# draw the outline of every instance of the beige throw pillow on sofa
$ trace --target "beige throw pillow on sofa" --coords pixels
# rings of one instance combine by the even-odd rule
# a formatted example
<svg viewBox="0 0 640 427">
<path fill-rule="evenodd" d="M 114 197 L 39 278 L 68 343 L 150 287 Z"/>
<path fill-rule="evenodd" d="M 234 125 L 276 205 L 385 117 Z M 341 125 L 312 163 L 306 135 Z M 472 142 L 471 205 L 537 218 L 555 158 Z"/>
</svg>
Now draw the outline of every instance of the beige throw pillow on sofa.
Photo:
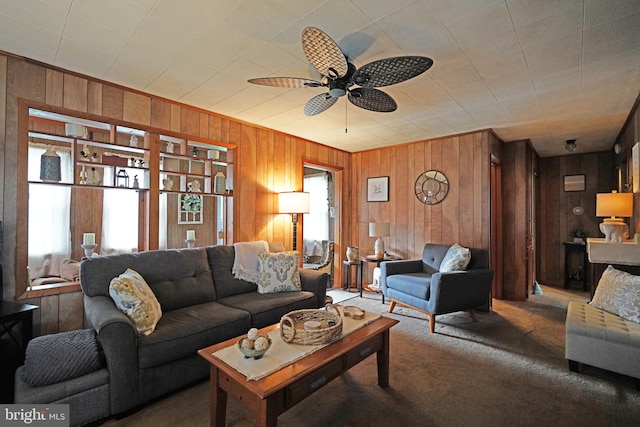
<svg viewBox="0 0 640 427">
<path fill-rule="evenodd" d="M 617 315 L 627 320 L 640 323 L 640 276 L 636 276 L 616 269 L 609 265 L 602 275 L 590 304 L 598 308 Z"/>
<path fill-rule="evenodd" d="M 110 295 L 119 310 L 125 313 L 133 322 L 139 335 L 149 335 L 154 331 L 156 326 L 162 315 L 161 307 L 153 292 L 142 276 L 136 270 L 128 269 L 119 276 L 111 280 L 109 290 Z"/>
<path fill-rule="evenodd" d="M 447 252 L 441 263 L 439 271 L 444 272 L 461 271 L 465 270 L 471 259 L 471 254 L 469 249 L 461 246 L 456 243 L 450 247 Z"/>
<path fill-rule="evenodd" d="M 296 251 L 287 251 L 275 253 L 263 252 L 258 255 L 259 259 L 258 278 L 257 284 L 259 293 L 273 293 L 291 291 L 301 291 L 301 282 L 298 268 L 300 256 L 300 253 Z"/>
</svg>

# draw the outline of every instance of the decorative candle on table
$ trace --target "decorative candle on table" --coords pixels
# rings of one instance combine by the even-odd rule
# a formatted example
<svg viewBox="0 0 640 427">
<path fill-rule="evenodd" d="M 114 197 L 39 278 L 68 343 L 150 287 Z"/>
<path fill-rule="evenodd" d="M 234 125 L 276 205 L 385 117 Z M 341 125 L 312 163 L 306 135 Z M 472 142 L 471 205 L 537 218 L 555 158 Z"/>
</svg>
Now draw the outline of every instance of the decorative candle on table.
<svg viewBox="0 0 640 427">
<path fill-rule="evenodd" d="M 186 238 L 185 242 L 187 243 L 187 247 L 189 248 L 193 248 L 195 245 L 195 240 L 196 242 L 195 235 L 195 230 L 187 230 L 186 234 Z"/>
<path fill-rule="evenodd" d="M 93 251 L 96 246 L 95 243 L 95 233 L 83 233 L 83 244 L 80 246 L 83 248 L 86 257 L 90 257 L 93 255 Z"/>
</svg>

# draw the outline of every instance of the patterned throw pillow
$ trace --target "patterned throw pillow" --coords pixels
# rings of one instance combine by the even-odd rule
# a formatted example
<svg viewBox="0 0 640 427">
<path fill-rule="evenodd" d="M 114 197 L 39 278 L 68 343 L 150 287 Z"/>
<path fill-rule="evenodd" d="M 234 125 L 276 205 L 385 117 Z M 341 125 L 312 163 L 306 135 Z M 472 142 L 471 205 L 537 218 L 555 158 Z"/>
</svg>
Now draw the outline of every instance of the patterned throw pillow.
<svg viewBox="0 0 640 427">
<path fill-rule="evenodd" d="M 469 249 L 461 246 L 456 243 L 450 247 L 447 252 L 441 263 L 439 271 L 444 272 L 461 271 L 465 270 L 471 259 L 471 254 Z"/>
<path fill-rule="evenodd" d="M 617 315 L 627 320 L 640 323 L 640 276 L 635 276 L 625 272 L 616 269 L 609 265 L 602 275 L 590 304 L 598 308 Z"/>
<path fill-rule="evenodd" d="M 162 315 L 161 307 L 152 290 L 140 274 L 133 269 L 128 269 L 119 276 L 111 280 L 109 289 L 109 293 L 118 308 L 128 316 L 134 324 L 139 335 L 149 335 L 154 331 L 156 326 Z"/>
<path fill-rule="evenodd" d="M 291 291 L 301 291 L 301 285 L 298 267 L 300 257 L 300 253 L 296 251 L 274 253 L 268 252 L 262 252 L 258 255 L 259 259 L 257 289 L 260 294 L 273 293 Z"/>
</svg>

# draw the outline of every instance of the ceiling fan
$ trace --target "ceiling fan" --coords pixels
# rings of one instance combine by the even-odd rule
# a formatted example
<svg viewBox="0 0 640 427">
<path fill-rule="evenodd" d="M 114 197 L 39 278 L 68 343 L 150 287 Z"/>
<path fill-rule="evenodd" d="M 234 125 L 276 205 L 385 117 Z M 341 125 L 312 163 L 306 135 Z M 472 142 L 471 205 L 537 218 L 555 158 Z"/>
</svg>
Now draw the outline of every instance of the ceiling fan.
<svg viewBox="0 0 640 427">
<path fill-rule="evenodd" d="M 396 84 L 415 77 L 429 69 L 433 64 L 433 59 L 421 56 L 403 56 L 387 58 L 371 62 L 357 69 L 347 58 L 338 45 L 325 33 L 316 27 L 306 27 L 302 34 L 302 46 L 306 57 L 313 67 L 321 73 L 322 77 L 321 81 L 303 78 L 289 77 L 269 77 L 249 79 L 250 83 L 268 86 L 289 88 L 310 87 L 327 87 L 329 92 L 316 95 L 307 102 L 304 109 L 305 115 L 314 116 L 334 105 L 339 98 L 347 94 L 351 103 L 361 108 L 377 112 L 392 112 L 398 108 L 394 99 L 384 92 L 374 88 Z M 356 85 L 361 87 L 351 88 Z"/>
</svg>

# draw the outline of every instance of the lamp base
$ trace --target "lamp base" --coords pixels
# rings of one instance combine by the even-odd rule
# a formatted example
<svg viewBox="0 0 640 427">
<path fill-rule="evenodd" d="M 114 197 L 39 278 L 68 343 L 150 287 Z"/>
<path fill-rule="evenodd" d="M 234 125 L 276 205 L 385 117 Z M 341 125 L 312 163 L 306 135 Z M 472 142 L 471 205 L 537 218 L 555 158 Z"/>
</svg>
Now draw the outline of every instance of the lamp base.
<svg viewBox="0 0 640 427">
<path fill-rule="evenodd" d="M 195 248 L 196 240 L 194 239 L 188 239 L 184 241 L 187 243 L 187 248 Z"/>
<path fill-rule="evenodd" d="M 384 242 L 381 237 L 378 237 L 374 244 L 374 249 L 375 255 L 377 259 L 382 259 L 384 256 Z"/>
<path fill-rule="evenodd" d="M 627 224 L 620 218 L 606 218 L 599 226 L 600 230 L 605 236 L 605 241 L 609 243 L 620 243 L 624 240 L 628 238 L 629 234 L 629 228 Z"/>
</svg>

